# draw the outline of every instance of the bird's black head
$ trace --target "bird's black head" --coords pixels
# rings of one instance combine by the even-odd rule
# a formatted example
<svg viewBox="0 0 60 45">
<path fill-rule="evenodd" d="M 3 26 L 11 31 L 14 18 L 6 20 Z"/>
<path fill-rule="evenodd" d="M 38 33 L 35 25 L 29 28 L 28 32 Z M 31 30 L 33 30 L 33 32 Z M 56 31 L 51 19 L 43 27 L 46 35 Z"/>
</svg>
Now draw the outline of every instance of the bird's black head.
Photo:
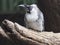
<svg viewBox="0 0 60 45">
<path fill-rule="evenodd" d="M 20 4 L 22 5 L 17 5 L 24 8 L 27 13 L 30 13 L 31 9 L 32 11 L 32 6 L 25 4 Z"/>
</svg>

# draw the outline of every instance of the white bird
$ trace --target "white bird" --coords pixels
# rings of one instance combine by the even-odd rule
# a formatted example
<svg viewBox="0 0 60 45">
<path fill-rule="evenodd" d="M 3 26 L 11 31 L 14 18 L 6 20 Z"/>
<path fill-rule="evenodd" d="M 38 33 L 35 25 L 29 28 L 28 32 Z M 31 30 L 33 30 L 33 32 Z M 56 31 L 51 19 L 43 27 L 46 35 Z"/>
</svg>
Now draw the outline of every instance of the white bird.
<svg viewBox="0 0 60 45">
<path fill-rule="evenodd" d="M 42 32 L 44 29 L 44 17 L 42 11 L 41 13 L 41 9 L 40 11 L 36 4 L 28 5 L 21 4 L 23 5 L 18 5 L 23 7 L 24 7 L 24 8 L 26 11 L 25 18 L 24 18 L 26 25 L 27 28 L 30 28 L 35 30 L 36 31 Z"/>
</svg>

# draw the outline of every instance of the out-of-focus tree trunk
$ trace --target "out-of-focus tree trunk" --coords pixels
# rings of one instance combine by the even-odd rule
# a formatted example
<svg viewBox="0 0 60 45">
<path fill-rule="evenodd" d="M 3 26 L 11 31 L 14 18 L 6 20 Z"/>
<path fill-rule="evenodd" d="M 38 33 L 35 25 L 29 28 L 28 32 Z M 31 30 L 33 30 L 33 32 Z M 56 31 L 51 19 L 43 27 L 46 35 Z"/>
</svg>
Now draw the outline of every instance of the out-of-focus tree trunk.
<svg viewBox="0 0 60 45">
<path fill-rule="evenodd" d="M 60 32 L 60 0 L 38 0 L 38 4 L 40 8 L 41 7 L 44 13 L 45 19 L 45 26 L 46 30 L 50 31 L 59 32 Z"/>
</svg>

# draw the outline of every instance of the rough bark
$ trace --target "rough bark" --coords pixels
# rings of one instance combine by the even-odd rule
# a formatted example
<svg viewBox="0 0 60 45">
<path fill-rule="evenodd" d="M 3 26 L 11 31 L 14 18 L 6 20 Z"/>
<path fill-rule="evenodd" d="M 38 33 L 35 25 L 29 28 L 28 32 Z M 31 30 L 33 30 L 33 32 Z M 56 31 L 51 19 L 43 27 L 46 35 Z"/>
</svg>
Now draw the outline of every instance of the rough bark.
<svg viewBox="0 0 60 45">
<path fill-rule="evenodd" d="M 37 31 L 31 30 L 31 29 L 28 29 L 20 25 L 18 23 L 15 22 L 12 22 L 8 20 L 5 20 L 3 21 L 3 27 L 4 27 L 4 30 L 2 28 L 0 28 L 0 33 L 1 33 L 1 35 L 3 35 L 4 37 L 3 39 L 6 38 L 8 40 L 9 40 L 8 42 L 6 41 L 6 45 L 8 45 L 8 42 L 9 42 L 10 45 L 15 44 L 15 45 L 60 45 L 60 33 L 53 33 L 53 32 L 36 32 Z M 2 30 L 2 33 L 1 33 L 1 30 Z M 12 31 L 10 32 L 10 31 Z M 1 38 L 1 37 L 0 38 Z M 0 40 L 1 41 L 1 40 Z M 4 41 L 5 41 L 5 40 Z M 10 42 L 9 41 L 10 41 Z M 3 43 L 4 43 L 4 42 Z"/>
</svg>

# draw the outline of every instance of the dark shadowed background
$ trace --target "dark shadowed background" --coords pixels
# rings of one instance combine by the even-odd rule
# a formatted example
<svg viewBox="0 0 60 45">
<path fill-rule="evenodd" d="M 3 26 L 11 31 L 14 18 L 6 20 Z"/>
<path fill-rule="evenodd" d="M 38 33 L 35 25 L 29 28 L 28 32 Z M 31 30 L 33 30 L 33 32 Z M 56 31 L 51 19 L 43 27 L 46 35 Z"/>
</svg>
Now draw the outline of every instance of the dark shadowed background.
<svg viewBox="0 0 60 45">
<path fill-rule="evenodd" d="M 14 22 L 18 22 L 20 24 L 24 26 L 24 22 L 23 17 L 24 19 L 24 13 L 21 12 L 24 12 L 20 10 L 17 6 L 18 5 L 24 3 L 28 4 L 37 3 L 38 6 L 44 14 L 45 24 L 45 30 L 48 31 L 60 32 L 60 0 L 36 0 L 38 1 L 34 0 L 29 0 L 31 1 L 27 0 L 17 0 L 19 1 L 15 0 L 0 0 L 0 25 L 1 23 L 4 19 L 8 19 Z"/>
</svg>

